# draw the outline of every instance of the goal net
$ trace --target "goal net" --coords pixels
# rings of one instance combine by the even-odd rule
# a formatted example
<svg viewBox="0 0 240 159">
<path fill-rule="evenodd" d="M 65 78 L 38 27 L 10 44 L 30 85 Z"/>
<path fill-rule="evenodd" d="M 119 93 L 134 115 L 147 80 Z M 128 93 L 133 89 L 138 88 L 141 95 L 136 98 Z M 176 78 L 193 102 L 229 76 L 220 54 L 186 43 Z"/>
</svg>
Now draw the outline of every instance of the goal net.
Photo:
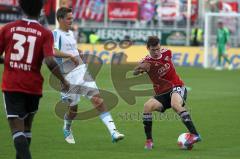
<svg viewBox="0 0 240 159">
<path fill-rule="evenodd" d="M 205 20 L 204 39 L 204 62 L 203 64 L 205 68 L 211 68 L 216 66 L 217 64 L 217 46 L 216 44 L 217 24 L 219 21 L 223 22 L 225 28 L 226 26 L 230 32 L 230 34 L 229 43 L 231 47 L 239 47 L 240 41 L 240 14 L 236 13 L 206 13 L 205 16 Z"/>
</svg>

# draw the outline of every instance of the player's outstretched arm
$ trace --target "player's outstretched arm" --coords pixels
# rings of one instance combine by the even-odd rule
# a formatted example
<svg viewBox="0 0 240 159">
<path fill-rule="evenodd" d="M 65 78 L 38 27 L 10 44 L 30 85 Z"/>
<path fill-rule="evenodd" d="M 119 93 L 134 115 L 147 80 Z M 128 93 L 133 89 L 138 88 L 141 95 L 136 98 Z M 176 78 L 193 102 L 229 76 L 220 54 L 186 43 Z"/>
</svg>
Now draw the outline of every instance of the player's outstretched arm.
<svg viewBox="0 0 240 159">
<path fill-rule="evenodd" d="M 133 71 L 133 75 L 138 75 L 144 72 L 141 68 L 137 66 Z"/>
<path fill-rule="evenodd" d="M 50 56 L 45 58 L 45 62 L 51 72 L 62 82 L 63 86 L 63 90 L 67 90 L 65 91 L 69 90 L 70 85 L 65 79 L 60 70 L 59 66 L 56 62 L 54 58 L 55 57 Z"/>
<path fill-rule="evenodd" d="M 149 63 L 143 62 L 145 63 L 141 63 L 137 66 L 135 68 L 133 71 L 133 75 L 138 75 L 142 73 L 147 72 L 150 70 L 150 63 Z"/>
</svg>

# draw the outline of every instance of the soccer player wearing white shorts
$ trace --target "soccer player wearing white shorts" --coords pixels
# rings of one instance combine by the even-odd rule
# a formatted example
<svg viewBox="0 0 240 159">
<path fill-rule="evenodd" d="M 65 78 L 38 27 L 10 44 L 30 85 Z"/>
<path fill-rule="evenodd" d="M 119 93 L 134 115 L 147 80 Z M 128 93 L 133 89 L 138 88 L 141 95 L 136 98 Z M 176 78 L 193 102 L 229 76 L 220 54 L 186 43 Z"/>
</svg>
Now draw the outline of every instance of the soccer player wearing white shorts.
<svg viewBox="0 0 240 159">
<path fill-rule="evenodd" d="M 77 48 L 77 43 L 74 38 L 73 33 L 70 29 L 72 24 L 73 18 L 72 10 L 70 8 L 62 7 L 57 10 L 57 19 L 59 23 L 59 27 L 53 31 L 54 36 L 54 40 L 55 56 L 59 64 L 63 64 L 62 67 L 62 72 L 68 72 L 65 77 L 71 85 L 80 86 L 86 88 L 80 91 L 81 94 L 77 93 L 73 94 L 69 93 L 61 93 L 62 99 L 63 101 L 67 101 L 69 104 L 69 112 L 65 113 L 64 120 L 64 136 L 66 141 L 71 144 L 74 144 L 75 142 L 71 129 L 72 120 L 76 117 L 77 113 L 78 102 L 80 101 L 80 96 L 84 96 L 90 99 L 91 102 L 94 106 L 100 113 L 100 117 L 101 119 L 108 129 L 111 135 L 113 143 L 124 138 L 124 135 L 118 132 L 111 116 L 106 107 L 103 100 L 100 96 L 99 91 L 96 85 L 95 81 L 88 78 L 88 81 L 84 81 L 84 76 L 87 72 L 86 65 L 82 61 L 79 55 L 80 51 Z M 78 66 L 69 72 L 68 73 L 69 66 L 74 64 Z M 71 89 L 76 89 L 75 87 Z"/>
</svg>

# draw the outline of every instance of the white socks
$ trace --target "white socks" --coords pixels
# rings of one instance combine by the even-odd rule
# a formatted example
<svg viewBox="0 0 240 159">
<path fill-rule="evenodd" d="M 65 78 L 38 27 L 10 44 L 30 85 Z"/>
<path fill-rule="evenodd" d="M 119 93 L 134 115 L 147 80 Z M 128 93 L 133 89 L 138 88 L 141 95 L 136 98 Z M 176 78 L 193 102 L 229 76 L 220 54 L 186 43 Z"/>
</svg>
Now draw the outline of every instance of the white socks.
<svg viewBox="0 0 240 159">
<path fill-rule="evenodd" d="M 112 118 L 111 114 L 109 112 L 105 112 L 101 114 L 100 117 L 101 119 L 108 129 L 110 133 L 110 134 L 114 134 L 113 133 L 116 129 L 116 127 Z"/>
<path fill-rule="evenodd" d="M 64 119 L 64 129 L 70 130 L 71 128 L 72 120 L 69 120 L 67 116 L 67 114 L 65 114 Z"/>
<path fill-rule="evenodd" d="M 102 112 L 104 113 L 100 114 L 100 119 L 101 119 L 108 129 L 111 135 L 112 134 L 115 132 L 116 128 L 116 127 L 112 118 L 111 114 L 108 112 Z M 68 119 L 66 114 L 65 113 L 64 120 L 64 129 L 70 130 L 72 122 L 73 121 Z"/>
</svg>

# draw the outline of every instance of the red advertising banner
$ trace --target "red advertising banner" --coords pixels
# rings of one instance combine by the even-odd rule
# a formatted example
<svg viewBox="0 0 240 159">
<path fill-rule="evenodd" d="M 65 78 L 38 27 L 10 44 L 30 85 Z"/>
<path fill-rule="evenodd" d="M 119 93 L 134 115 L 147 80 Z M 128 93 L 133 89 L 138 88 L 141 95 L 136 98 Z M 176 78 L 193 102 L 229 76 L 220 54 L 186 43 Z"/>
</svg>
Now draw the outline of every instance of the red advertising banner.
<svg viewBox="0 0 240 159">
<path fill-rule="evenodd" d="M 177 20 L 180 16 L 180 9 L 179 2 L 175 0 L 168 0 L 164 1 L 164 3 L 158 4 L 157 7 L 157 11 L 158 19 L 165 21 L 173 21 Z"/>
<path fill-rule="evenodd" d="M 221 2 L 219 5 L 219 7 L 220 11 L 225 12 L 238 12 L 238 2 Z"/>
<path fill-rule="evenodd" d="M 238 18 L 229 16 L 230 17 L 221 17 L 222 22 L 223 22 L 225 27 L 226 27 L 230 30 L 231 34 L 236 34 L 239 26 L 238 27 L 238 23 L 239 19 Z M 237 13 L 238 11 L 238 2 L 221 2 L 219 5 L 219 12 L 226 13 Z"/>
<path fill-rule="evenodd" d="M 133 21 L 138 19 L 138 15 L 139 11 L 138 2 L 109 2 L 108 5 L 108 16 L 109 20 L 133 20 Z"/>
<path fill-rule="evenodd" d="M 16 6 L 14 7 L 18 6 L 18 0 L 0 0 L 0 5 L 12 6 Z"/>
<path fill-rule="evenodd" d="M 76 0 L 72 1 L 73 12 L 74 18 L 75 20 L 79 19 L 83 19 L 90 20 L 98 21 L 98 22 L 103 20 L 104 14 L 104 6 L 105 0 Z"/>
<path fill-rule="evenodd" d="M 158 18 L 164 21 L 178 21 L 186 19 L 187 15 L 187 8 L 188 1 L 186 0 L 165 0 L 160 6 L 158 3 L 157 8 L 157 14 Z M 198 16 L 198 0 L 191 0 L 191 21 L 193 22 L 197 20 Z"/>
</svg>

